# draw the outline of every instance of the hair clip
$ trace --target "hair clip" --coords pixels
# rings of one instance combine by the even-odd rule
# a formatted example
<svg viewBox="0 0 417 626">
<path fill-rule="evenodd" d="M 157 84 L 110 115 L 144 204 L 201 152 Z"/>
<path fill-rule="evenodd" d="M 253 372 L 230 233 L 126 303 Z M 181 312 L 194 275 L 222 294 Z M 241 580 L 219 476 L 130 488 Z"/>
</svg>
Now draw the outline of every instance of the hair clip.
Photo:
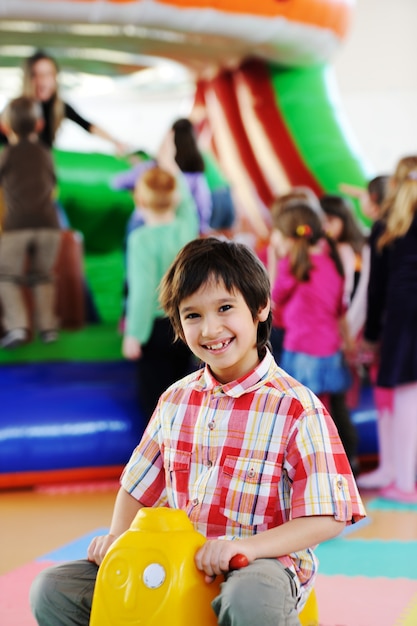
<svg viewBox="0 0 417 626">
<path fill-rule="evenodd" d="M 304 237 L 308 238 L 312 236 L 312 228 L 307 224 L 303 224 L 298 226 L 297 225 L 296 232 L 295 230 L 297 236 L 300 237 Z"/>
</svg>

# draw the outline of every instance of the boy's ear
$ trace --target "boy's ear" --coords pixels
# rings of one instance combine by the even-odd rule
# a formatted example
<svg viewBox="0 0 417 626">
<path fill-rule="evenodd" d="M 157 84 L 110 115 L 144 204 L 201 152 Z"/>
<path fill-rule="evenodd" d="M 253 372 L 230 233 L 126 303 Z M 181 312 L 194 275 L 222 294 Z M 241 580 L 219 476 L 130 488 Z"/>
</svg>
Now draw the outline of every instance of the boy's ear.
<svg viewBox="0 0 417 626">
<path fill-rule="evenodd" d="M 259 322 L 263 322 L 267 320 L 270 310 L 270 300 L 268 297 L 268 300 L 265 306 L 260 308 L 258 314 L 258 318 Z"/>
</svg>

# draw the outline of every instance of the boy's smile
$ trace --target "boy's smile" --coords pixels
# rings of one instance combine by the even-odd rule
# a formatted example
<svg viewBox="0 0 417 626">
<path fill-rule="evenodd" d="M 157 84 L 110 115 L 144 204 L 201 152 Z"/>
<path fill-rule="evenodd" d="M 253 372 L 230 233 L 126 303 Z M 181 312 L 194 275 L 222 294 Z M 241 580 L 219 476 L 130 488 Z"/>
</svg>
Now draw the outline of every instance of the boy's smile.
<svg viewBox="0 0 417 626">
<path fill-rule="evenodd" d="M 222 283 L 212 279 L 196 292 L 182 301 L 180 305 L 180 317 L 185 340 L 189 347 L 196 356 L 208 364 L 217 380 L 223 384 L 240 378 L 251 371 L 259 361 L 256 344 L 258 323 L 266 320 L 269 312 L 269 301 L 266 307 L 260 310 L 257 319 L 253 320 L 251 312 L 241 293 L 237 291 L 230 293 Z"/>
</svg>

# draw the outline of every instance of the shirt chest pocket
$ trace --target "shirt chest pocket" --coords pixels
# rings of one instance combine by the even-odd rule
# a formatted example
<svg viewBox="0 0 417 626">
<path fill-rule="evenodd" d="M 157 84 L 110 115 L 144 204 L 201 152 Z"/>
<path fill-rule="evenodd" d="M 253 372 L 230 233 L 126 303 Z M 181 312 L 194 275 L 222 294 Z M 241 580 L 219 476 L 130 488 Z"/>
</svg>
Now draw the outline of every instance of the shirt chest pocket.
<svg viewBox="0 0 417 626">
<path fill-rule="evenodd" d="M 221 482 L 221 500 L 222 504 L 221 511 L 226 517 L 244 526 L 251 526 L 267 524 L 272 522 L 277 507 L 278 495 L 278 485 L 282 468 L 275 463 L 239 457 L 228 456 L 225 460 Z"/>
<path fill-rule="evenodd" d="M 188 500 L 188 496 L 189 476 L 191 460 L 191 452 L 166 448 L 164 454 L 164 460 L 166 483 L 169 505 L 178 508 L 185 508 Z"/>
</svg>

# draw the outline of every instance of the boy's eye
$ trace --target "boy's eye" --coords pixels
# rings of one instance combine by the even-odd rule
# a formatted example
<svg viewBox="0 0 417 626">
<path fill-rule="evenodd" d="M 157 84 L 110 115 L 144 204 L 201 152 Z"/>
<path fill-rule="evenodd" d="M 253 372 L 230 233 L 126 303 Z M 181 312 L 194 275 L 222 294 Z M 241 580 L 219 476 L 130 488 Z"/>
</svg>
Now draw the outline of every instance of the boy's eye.
<svg viewBox="0 0 417 626">
<path fill-rule="evenodd" d="M 184 319 L 194 319 L 199 317 L 199 314 L 197 313 L 189 313 L 184 316 Z"/>
<path fill-rule="evenodd" d="M 221 311 L 219 312 L 223 312 L 227 311 L 232 308 L 232 305 L 228 304 L 224 304 L 226 305 L 222 305 L 219 310 Z"/>
</svg>

